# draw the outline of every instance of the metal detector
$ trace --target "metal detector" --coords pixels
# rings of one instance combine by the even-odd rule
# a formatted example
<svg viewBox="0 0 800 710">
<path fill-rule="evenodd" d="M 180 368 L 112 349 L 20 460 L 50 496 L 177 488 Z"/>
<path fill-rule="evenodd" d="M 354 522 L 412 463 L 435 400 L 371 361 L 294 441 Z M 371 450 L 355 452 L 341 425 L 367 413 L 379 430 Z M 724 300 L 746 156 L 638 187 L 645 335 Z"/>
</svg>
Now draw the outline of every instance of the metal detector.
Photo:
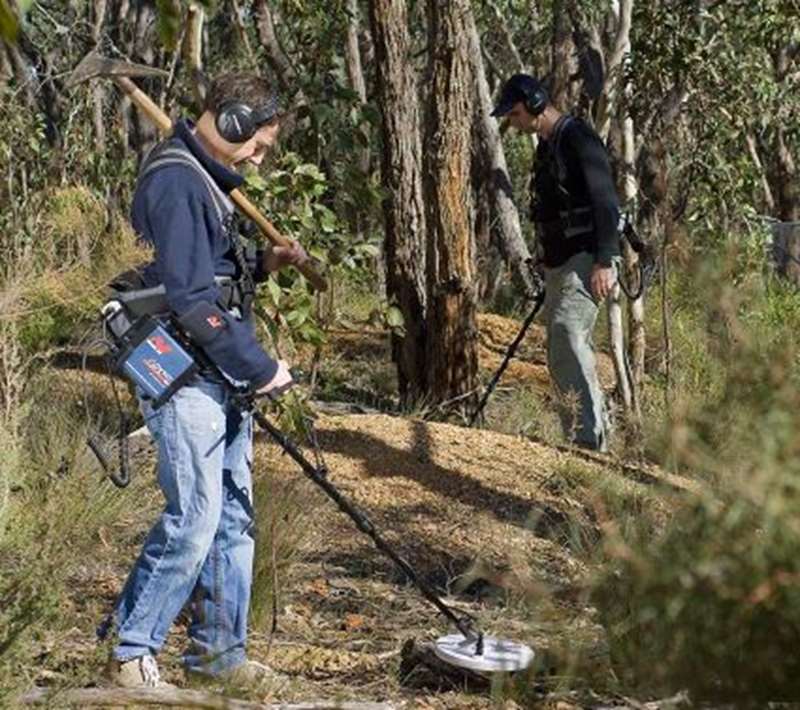
<svg viewBox="0 0 800 710">
<path fill-rule="evenodd" d="M 402 570 L 428 601 L 432 604 L 458 629 L 459 633 L 441 637 L 434 643 L 434 651 L 442 661 L 461 668 L 486 673 L 519 671 L 529 667 L 535 653 L 526 645 L 486 635 L 476 628 L 470 615 L 457 615 L 394 549 L 382 537 L 366 514 L 347 499 L 328 479 L 328 471 L 323 461 L 316 465 L 310 462 L 295 443 L 269 421 L 259 409 L 257 400 L 251 390 L 235 386 L 182 329 L 179 322 L 167 314 L 151 315 L 151 311 L 160 311 L 159 304 L 153 306 L 150 300 L 152 288 L 141 291 L 118 295 L 103 307 L 104 342 L 109 346 L 108 356 L 115 370 L 152 398 L 154 408 L 161 406 L 184 384 L 202 370 L 215 374 L 231 391 L 234 404 L 242 413 L 249 413 L 257 424 L 297 463 L 308 478 L 321 488 L 373 543 Z M 128 484 L 127 470 L 124 480 L 110 474 L 113 482 L 120 487 Z M 109 474 L 109 466 L 104 462 L 104 467 Z"/>
<path fill-rule="evenodd" d="M 418 576 L 412 566 L 395 551 L 380 534 L 366 514 L 347 499 L 328 479 L 325 464 L 314 465 L 305 457 L 296 444 L 271 423 L 257 407 L 255 399 L 250 394 L 240 394 L 236 396 L 236 405 L 244 412 L 249 412 L 257 423 L 300 467 L 307 477 L 320 487 L 355 524 L 359 530 L 369 536 L 377 548 L 393 561 L 415 585 L 425 598 L 432 604 L 458 629 L 459 633 L 443 636 L 434 642 L 434 653 L 443 661 L 454 666 L 483 673 L 514 672 L 523 670 L 531 664 L 534 658 L 534 651 L 525 644 L 486 635 L 476 628 L 471 617 L 456 615 L 452 608 L 446 605 L 431 587 Z"/>
</svg>

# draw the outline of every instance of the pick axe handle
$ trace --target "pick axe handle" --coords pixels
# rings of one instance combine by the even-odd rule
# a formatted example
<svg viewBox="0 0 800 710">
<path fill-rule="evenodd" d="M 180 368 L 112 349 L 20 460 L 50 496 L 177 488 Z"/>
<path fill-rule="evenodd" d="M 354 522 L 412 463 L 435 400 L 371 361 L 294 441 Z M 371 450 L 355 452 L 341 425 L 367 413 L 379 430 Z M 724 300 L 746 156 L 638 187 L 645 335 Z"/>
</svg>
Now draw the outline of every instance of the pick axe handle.
<svg viewBox="0 0 800 710">
<path fill-rule="evenodd" d="M 172 130 L 172 123 L 168 115 L 144 92 L 129 78 L 122 76 L 113 76 L 113 81 L 156 125 L 162 133 L 167 133 Z M 235 189 L 229 194 L 232 200 L 246 216 L 255 222 L 274 246 L 291 246 L 291 242 L 277 230 L 274 226 L 240 190 Z M 323 291 L 327 290 L 327 281 L 314 268 L 310 261 L 296 267 L 318 291 Z"/>
</svg>

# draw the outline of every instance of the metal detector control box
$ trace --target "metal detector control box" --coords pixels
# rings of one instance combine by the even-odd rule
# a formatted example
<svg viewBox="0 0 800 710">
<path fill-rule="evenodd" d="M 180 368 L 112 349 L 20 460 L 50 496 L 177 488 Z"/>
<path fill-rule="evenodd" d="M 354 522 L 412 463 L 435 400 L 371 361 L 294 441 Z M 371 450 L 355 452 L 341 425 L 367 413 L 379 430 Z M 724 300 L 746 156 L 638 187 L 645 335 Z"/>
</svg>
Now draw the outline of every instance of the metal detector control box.
<svg viewBox="0 0 800 710">
<path fill-rule="evenodd" d="M 142 317 L 124 335 L 120 349 L 116 356 L 116 369 L 127 377 L 142 390 L 143 394 L 151 399 L 153 408 L 158 409 L 181 387 L 198 372 L 198 367 L 194 359 L 184 346 L 169 332 L 165 324 L 156 318 Z"/>
</svg>

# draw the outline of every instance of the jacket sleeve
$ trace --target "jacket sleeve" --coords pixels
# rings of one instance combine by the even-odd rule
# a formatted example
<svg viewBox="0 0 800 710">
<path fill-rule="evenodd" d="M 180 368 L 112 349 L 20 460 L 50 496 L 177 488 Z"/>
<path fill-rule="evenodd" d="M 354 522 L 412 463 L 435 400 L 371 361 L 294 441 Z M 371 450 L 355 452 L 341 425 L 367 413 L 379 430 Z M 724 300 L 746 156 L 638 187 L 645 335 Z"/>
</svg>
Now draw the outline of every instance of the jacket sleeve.
<svg viewBox="0 0 800 710">
<path fill-rule="evenodd" d="M 138 205 L 139 219 L 134 218 L 134 224 L 154 246 L 156 271 L 165 287 L 168 304 L 178 319 L 204 329 L 198 340 L 213 363 L 234 379 L 247 382 L 257 388 L 271 380 L 277 371 L 277 363 L 263 351 L 250 324 L 239 320 L 217 306 L 220 294 L 214 280 L 214 268 L 212 242 L 215 217 L 211 216 L 206 206 L 205 186 L 196 184 L 187 168 L 178 167 L 164 167 L 149 178 L 147 185 L 141 187 L 141 199 Z M 137 212 L 137 200 L 133 208 Z"/>
<path fill-rule="evenodd" d="M 572 143 L 575 155 L 584 178 L 590 203 L 592 208 L 596 239 L 594 247 L 594 262 L 605 266 L 611 266 L 613 257 L 619 256 L 620 250 L 618 230 L 619 206 L 607 152 L 599 138 L 585 129 L 576 128 L 573 133 Z"/>
</svg>

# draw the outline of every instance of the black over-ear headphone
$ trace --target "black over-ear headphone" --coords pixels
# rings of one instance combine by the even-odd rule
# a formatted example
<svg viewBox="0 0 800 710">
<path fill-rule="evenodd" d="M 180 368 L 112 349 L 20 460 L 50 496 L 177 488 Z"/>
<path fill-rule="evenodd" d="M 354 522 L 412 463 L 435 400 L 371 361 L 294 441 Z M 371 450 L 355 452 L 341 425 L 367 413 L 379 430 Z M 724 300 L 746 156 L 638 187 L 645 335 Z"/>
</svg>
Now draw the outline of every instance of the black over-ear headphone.
<svg viewBox="0 0 800 710">
<path fill-rule="evenodd" d="M 243 143 L 253 137 L 259 128 L 274 118 L 278 112 L 278 98 L 274 94 L 264 105 L 255 109 L 245 102 L 234 100 L 224 102 L 219 108 L 216 114 L 215 124 L 218 132 L 222 138 L 231 143 Z"/>
<path fill-rule="evenodd" d="M 527 111 L 534 116 L 538 116 L 542 114 L 550 101 L 548 93 L 544 87 L 535 79 L 527 75 L 517 75 L 515 83 L 516 87 L 524 96 L 523 103 Z"/>
</svg>

